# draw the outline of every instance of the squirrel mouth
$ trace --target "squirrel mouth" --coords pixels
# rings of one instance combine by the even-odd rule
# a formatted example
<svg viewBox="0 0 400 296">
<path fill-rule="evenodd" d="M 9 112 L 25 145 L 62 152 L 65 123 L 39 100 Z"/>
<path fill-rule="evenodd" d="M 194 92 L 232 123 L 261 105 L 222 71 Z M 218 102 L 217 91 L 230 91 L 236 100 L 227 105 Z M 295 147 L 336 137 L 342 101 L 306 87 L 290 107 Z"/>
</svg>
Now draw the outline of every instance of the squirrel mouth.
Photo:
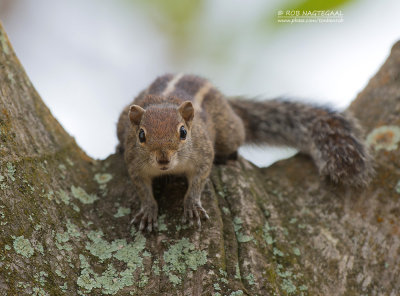
<svg viewBox="0 0 400 296">
<path fill-rule="evenodd" d="M 168 167 L 160 167 L 160 170 L 164 170 L 162 171 L 168 170 Z"/>
</svg>

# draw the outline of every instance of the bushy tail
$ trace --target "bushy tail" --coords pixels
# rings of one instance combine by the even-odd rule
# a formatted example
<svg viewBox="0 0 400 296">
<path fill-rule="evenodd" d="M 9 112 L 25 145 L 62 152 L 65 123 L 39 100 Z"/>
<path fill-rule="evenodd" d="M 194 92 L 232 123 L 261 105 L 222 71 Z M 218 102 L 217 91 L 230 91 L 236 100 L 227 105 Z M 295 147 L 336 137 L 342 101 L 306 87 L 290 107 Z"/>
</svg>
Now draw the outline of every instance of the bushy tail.
<svg viewBox="0 0 400 296">
<path fill-rule="evenodd" d="M 356 186 L 363 186 L 368 184 L 373 174 L 373 161 L 363 140 L 361 131 L 355 119 L 348 114 L 317 107 L 302 103 L 278 100 L 260 101 L 237 98 L 229 101 L 232 108 L 243 120 L 246 132 L 246 144 L 265 144 L 290 146 L 310 155 L 314 160 L 321 174 L 329 176 L 332 181 L 344 183 Z"/>
</svg>

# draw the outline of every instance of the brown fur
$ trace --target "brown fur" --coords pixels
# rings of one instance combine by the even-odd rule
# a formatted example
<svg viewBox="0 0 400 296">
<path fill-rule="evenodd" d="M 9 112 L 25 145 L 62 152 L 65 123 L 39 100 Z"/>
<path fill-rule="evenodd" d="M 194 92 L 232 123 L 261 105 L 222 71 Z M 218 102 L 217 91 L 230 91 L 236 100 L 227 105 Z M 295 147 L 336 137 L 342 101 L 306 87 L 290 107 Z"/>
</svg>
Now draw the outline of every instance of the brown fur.
<svg viewBox="0 0 400 296">
<path fill-rule="evenodd" d="M 335 182 L 341 181 L 353 185 L 366 185 L 370 179 L 373 171 L 371 158 L 366 147 L 360 138 L 361 132 L 354 119 L 348 115 L 304 104 L 274 100 L 262 102 L 237 99 L 229 101 L 205 79 L 192 75 L 179 76 L 167 74 L 158 78 L 134 100 L 133 105 L 124 109 L 119 119 L 117 131 L 120 149 L 124 154 L 128 170 L 142 203 L 141 209 L 132 222 L 140 222 L 140 229 L 152 230 L 153 226 L 157 226 L 157 204 L 153 196 L 151 185 L 152 179 L 165 174 L 185 174 L 188 181 L 188 189 L 184 199 L 184 217 L 192 222 L 193 218 L 200 225 L 200 216 L 209 217 L 201 205 L 200 197 L 206 180 L 210 173 L 214 158 L 223 159 L 236 155 L 237 149 L 244 143 L 286 145 L 294 147 L 312 156 L 321 173 L 328 176 Z M 186 138 L 182 140 L 180 132 L 182 126 L 186 131 Z M 138 141 L 141 130 L 145 135 L 145 142 Z"/>
</svg>

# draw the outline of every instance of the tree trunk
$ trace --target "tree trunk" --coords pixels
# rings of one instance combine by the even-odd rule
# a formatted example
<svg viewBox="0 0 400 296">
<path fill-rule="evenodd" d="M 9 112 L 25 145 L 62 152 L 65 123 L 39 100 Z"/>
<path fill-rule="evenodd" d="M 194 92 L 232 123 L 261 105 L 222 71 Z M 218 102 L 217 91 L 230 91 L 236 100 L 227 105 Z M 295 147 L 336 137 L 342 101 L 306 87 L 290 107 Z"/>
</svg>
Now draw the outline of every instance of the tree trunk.
<svg viewBox="0 0 400 296">
<path fill-rule="evenodd" d="M 131 217 L 139 205 L 120 154 L 114 154 L 101 161 L 95 161 L 87 156 L 54 118 L 36 92 L 15 55 L 4 31 L 0 24 L 0 260 L 0 295 L 303 295 L 400 295 L 400 148 L 400 42 L 393 47 L 390 57 L 350 107 L 368 133 L 367 139 L 376 157 L 376 175 L 371 185 L 363 191 L 334 186 L 321 180 L 309 157 L 298 155 L 265 168 L 258 168 L 243 159 L 214 167 L 202 198 L 211 220 L 203 223 L 201 231 L 180 223 L 185 181 L 177 178 L 164 179 L 156 182 L 155 189 L 160 211 L 159 232 L 142 235 L 129 225 Z"/>
</svg>

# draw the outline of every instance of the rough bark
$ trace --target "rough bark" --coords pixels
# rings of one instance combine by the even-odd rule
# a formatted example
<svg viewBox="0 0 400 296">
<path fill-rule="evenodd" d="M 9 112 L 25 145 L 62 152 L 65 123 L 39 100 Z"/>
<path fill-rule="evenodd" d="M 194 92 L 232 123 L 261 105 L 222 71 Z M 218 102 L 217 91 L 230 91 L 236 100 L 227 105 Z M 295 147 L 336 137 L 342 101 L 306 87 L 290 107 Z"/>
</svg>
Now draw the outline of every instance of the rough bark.
<svg viewBox="0 0 400 296">
<path fill-rule="evenodd" d="M 53 117 L 34 89 L 15 55 L 4 31 L 0 26 L 0 295 L 292 295 L 400 295 L 400 227 L 400 148 L 400 42 L 393 47 L 390 57 L 349 108 L 365 127 L 376 158 L 376 176 L 370 186 L 363 191 L 334 186 L 320 179 L 310 159 L 301 155 L 277 163 L 267 168 L 258 168 L 243 159 L 214 167 L 202 199 L 211 219 L 204 223 L 200 232 L 181 224 L 182 199 L 185 188 L 184 180 L 172 178 L 156 182 L 155 188 L 160 210 L 160 230 L 156 233 L 143 235 L 130 228 L 131 216 L 139 207 L 121 156 L 116 153 L 101 161 L 90 159 Z"/>
</svg>

